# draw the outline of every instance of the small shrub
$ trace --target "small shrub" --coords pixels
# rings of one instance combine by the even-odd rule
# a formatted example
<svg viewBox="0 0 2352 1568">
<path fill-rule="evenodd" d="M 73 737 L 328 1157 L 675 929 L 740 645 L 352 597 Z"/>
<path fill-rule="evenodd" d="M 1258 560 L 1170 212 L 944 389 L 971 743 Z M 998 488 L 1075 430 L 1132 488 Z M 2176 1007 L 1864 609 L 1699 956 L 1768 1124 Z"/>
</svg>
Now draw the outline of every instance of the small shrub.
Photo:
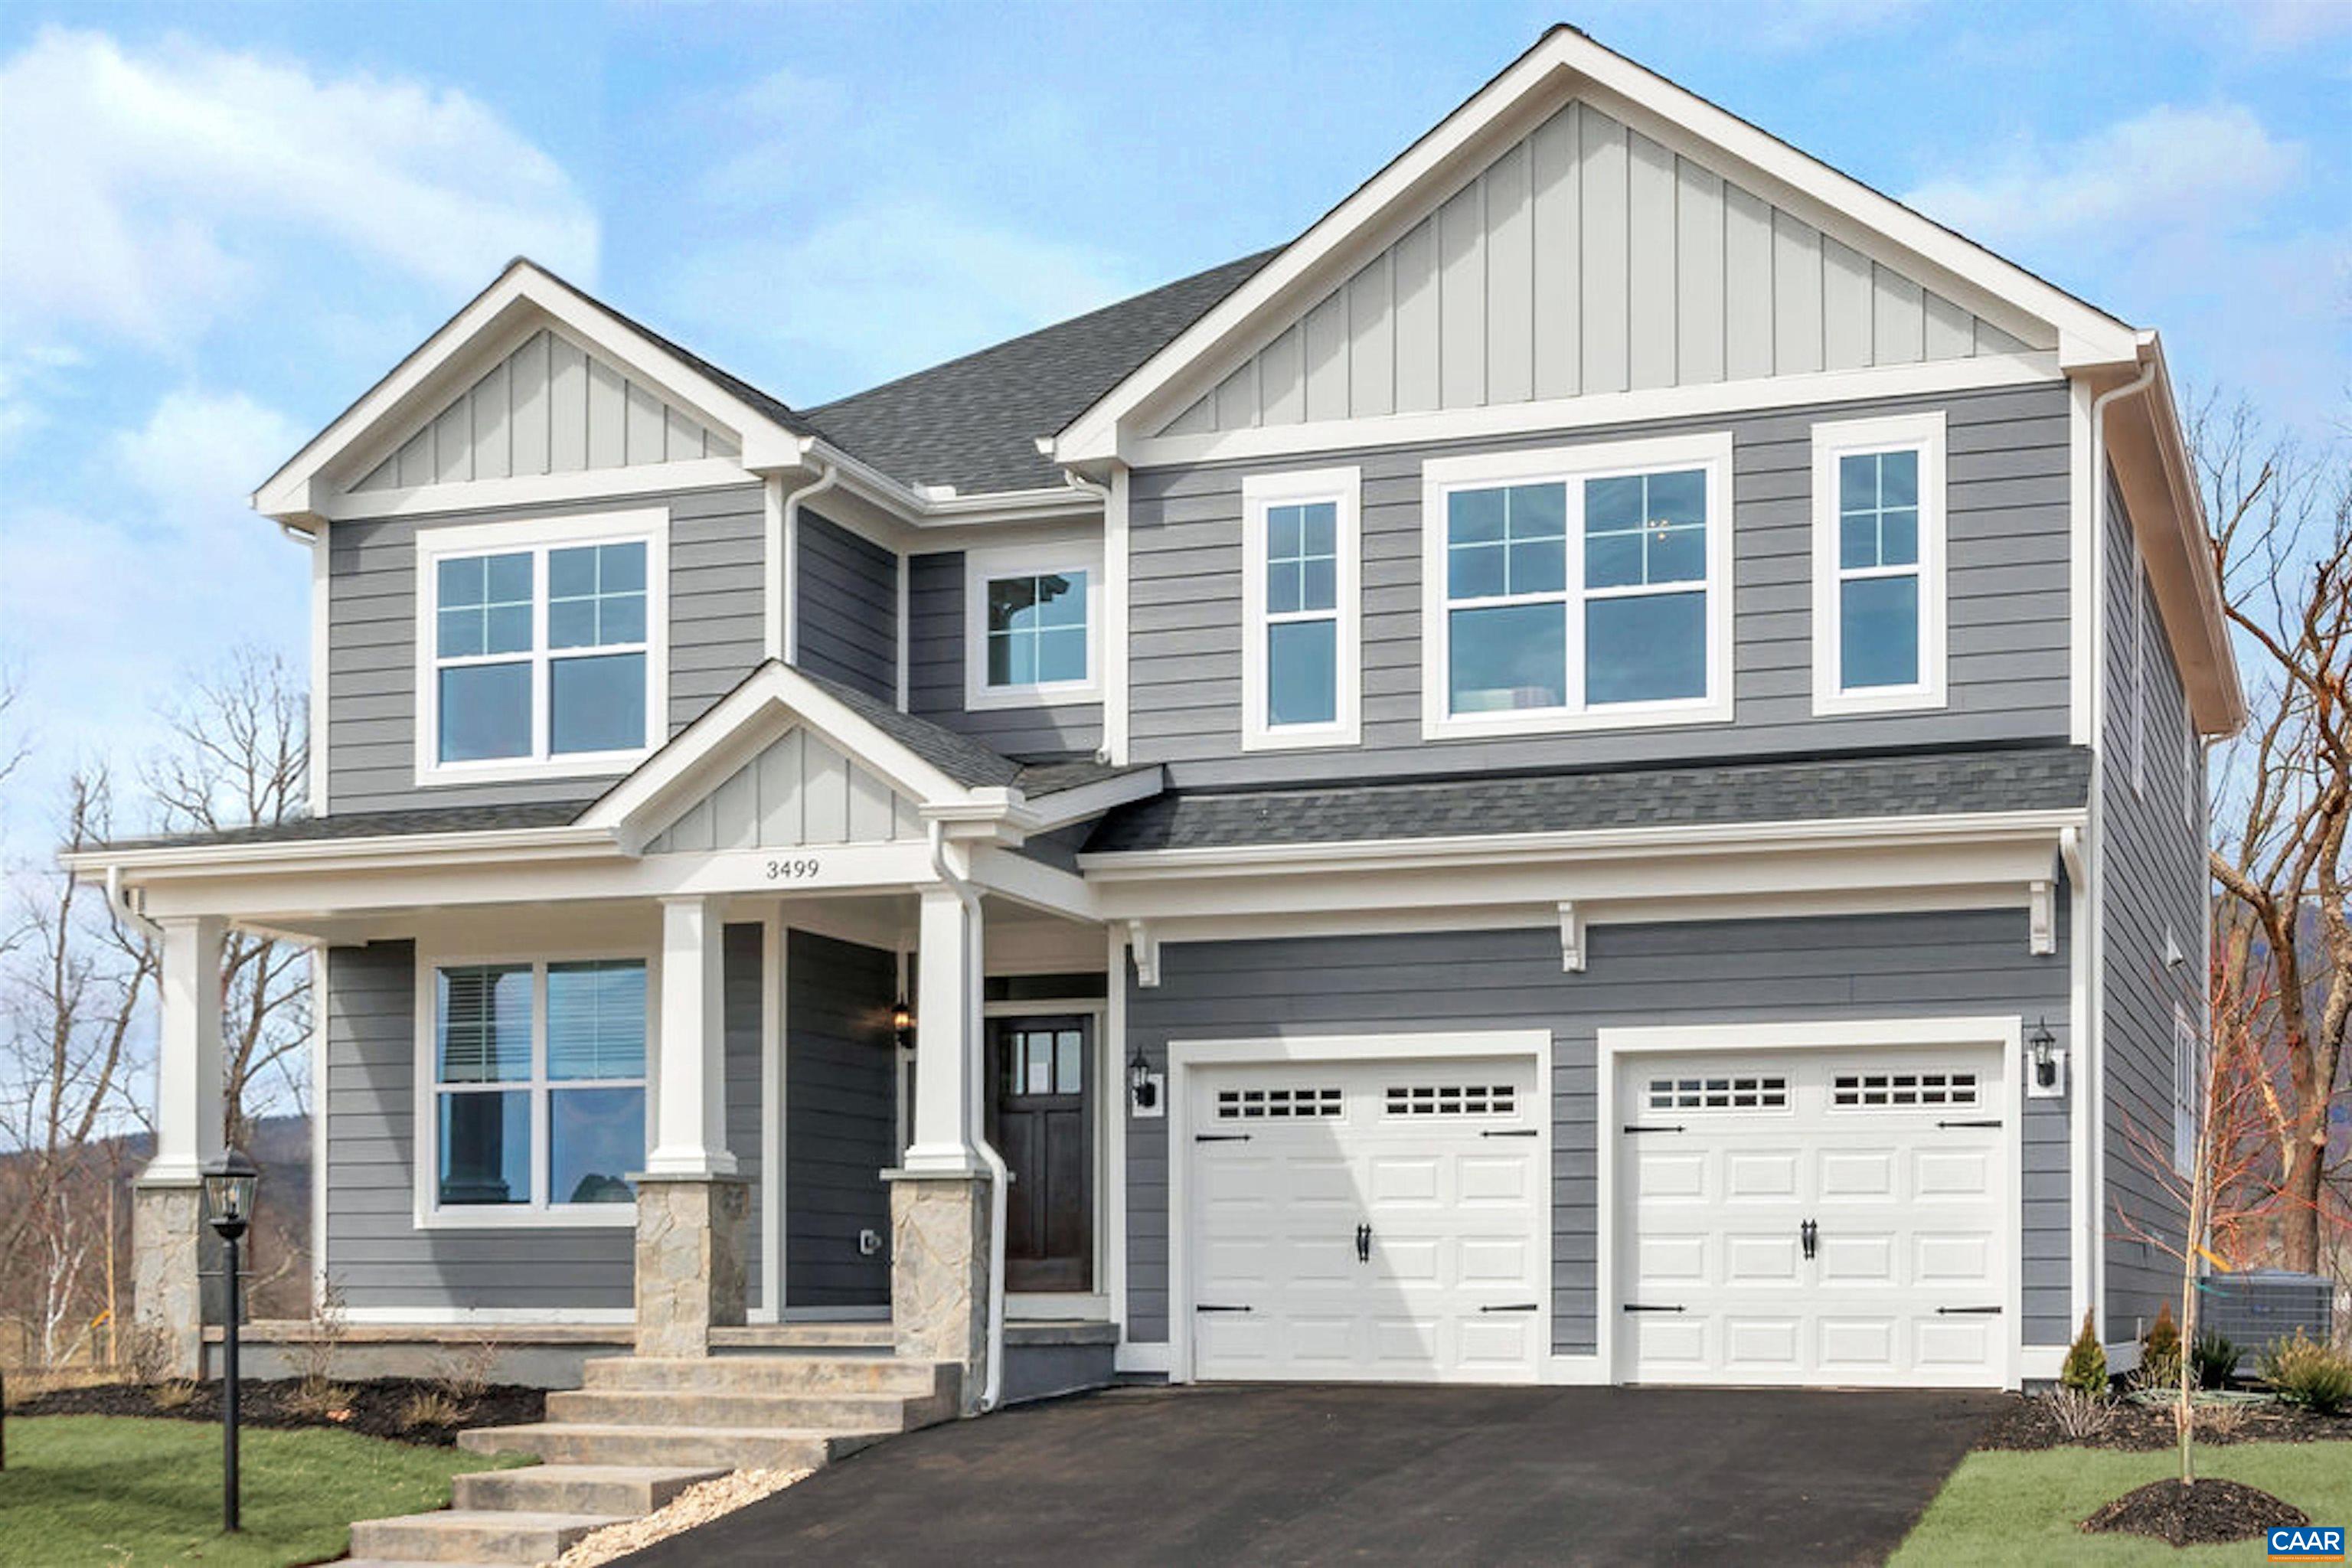
<svg viewBox="0 0 2352 1568">
<path fill-rule="evenodd" d="M 2206 1330 L 2199 1333 L 2190 1351 L 2192 1367 L 2198 1387 L 2209 1389 L 2224 1389 L 2234 1375 L 2237 1364 L 2243 1353 L 2243 1348 L 2216 1331 Z"/>
<path fill-rule="evenodd" d="M 462 1410 L 482 1398 L 489 1388 L 502 1350 L 496 1341 L 484 1337 L 443 1353 L 436 1361 L 431 1381 L 436 1390 Z"/>
<path fill-rule="evenodd" d="M 193 1380 L 174 1378 L 154 1384 L 150 1390 L 150 1396 L 157 1409 L 168 1412 L 187 1408 L 197 1400 L 200 1386 Z"/>
<path fill-rule="evenodd" d="M 2336 1415 L 2352 1405 L 2352 1357 L 2312 1338 L 2300 1328 L 2292 1338 L 2276 1341 L 2262 1357 L 2262 1376 L 2281 1402 L 2321 1415 Z"/>
<path fill-rule="evenodd" d="M 127 1330 L 120 1352 L 132 1382 L 141 1386 L 152 1388 L 163 1381 L 172 1363 L 175 1349 L 173 1335 L 163 1323 L 151 1316 L 136 1320 Z"/>
<path fill-rule="evenodd" d="M 340 1420 L 348 1418 L 354 1394 L 350 1387 L 327 1380 L 304 1377 L 284 1397 L 284 1407 L 293 1414 L 316 1419 Z"/>
<path fill-rule="evenodd" d="M 2249 1405 L 2234 1400 L 2210 1402 L 2198 1401 L 2192 1406 L 2193 1429 L 2198 1436 L 2221 1441 L 2234 1441 L 2245 1425 L 2250 1414 Z"/>
<path fill-rule="evenodd" d="M 2052 1415 L 2064 1438 L 2073 1442 L 2085 1441 L 2104 1432 L 2113 1418 L 2113 1408 L 2103 1395 L 2093 1394 L 2073 1387 L 2061 1386 L 2047 1396 Z"/>
<path fill-rule="evenodd" d="M 2080 1330 L 2065 1358 L 2059 1379 L 2062 1388 L 2074 1391 L 2095 1400 L 2105 1400 L 2110 1392 L 2110 1378 L 2105 1353 L 2095 1331 L 2090 1311 L 2086 1311 Z"/>
<path fill-rule="evenodd" d="M 410 1394 L 401 1405 L 400 1417 L 404 1426 L 412 1428 L 428 1427 L 444 1428 L 456 1425 L 464 1415 L 460 1404 L 436 1389 L 421 1389 Z"/>
<path fill-rule="evenodd" d="M 2178 1386 L 2181 1371 L 2182 1345 L 2180 1336 L 2168 1305 L 2165 1303 L 2142 1337 L 2140 1369 L 2148 1384 L 2157 1386 Z"/>
</svg>

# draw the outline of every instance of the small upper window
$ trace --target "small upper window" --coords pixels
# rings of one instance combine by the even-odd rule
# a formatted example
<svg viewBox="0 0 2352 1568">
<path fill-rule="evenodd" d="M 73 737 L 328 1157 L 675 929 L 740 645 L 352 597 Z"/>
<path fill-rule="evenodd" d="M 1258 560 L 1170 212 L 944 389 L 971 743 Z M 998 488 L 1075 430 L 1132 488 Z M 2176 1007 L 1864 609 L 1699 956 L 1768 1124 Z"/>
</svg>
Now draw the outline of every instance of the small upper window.
<svg viewBox="0 0 2352 1568">
<path fill-rule="evenodd" d="M 976 553 L 970 560 L 968 707 L 1008 706 L 1023 702 L 1088 700 L 1097 694 L 1097 623 L 1093 596 L 1099 573 L 1094 563 L 984 558 Z"/>
<path fill-rule="evenodd" d="M 1549 729 L 1729 719 L 1732 710 L 1728 662 L 1730 579 L 1727 437 L 1700 437 L 1492 458 L 1436 460 L 1426 466 L 1429 527 L 1424 730 L 1433 735 L 1528 732 Z"/>
<path fill-rule="evenodd" d="M 654 742 L 661 681 L 656 599 L 660 570 L 659 535 L 610 538 L 612 519 L 581 524 L 585 540 L 550 525 L 493 524 L 428 531 L 419 537 L 420 574 L 426 597 L 421 608 L 419 770 L 422 782 L 614 770 L 635 762 Z"/>
<path fill-rule="evenodd" d="M 1244 742 L 1245 750 L 1355 743 L 1359 738 L 1360 619 L 1358 580 L 1358 469 L 1349 468 L 1250 477 L 1244 481 Z"/>
<path fill-rule="evenodd" d="M 1943 417 L 1936 413 L 1814 426 L 1814 533 L 1815 711 L 1825 714 L 1941 707 L 1945 700 Z"/>
</svg>

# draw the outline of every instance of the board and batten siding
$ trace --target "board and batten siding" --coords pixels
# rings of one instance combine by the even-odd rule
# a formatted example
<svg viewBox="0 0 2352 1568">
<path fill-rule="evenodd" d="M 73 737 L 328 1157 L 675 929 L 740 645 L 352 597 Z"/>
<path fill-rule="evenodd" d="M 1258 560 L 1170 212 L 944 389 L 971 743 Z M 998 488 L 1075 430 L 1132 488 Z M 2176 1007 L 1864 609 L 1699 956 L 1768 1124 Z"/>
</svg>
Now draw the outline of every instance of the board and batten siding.
<svg viewBox="0 0 2352 1568">
<path fill-rule="evenodd" d="M 897 1051 L 891 1016 L 897 984 L 896 956 L 889 952 L 795 929 L 787 932 L 784 1117 L 786 1243 L 783 1298 L 788 1309 L 887 1306 L 890 1299 L 890 1196 L 879 1173 L 898 1164 L 896 1097 Z M 860 1253 L 859 1235 L 871 1228 L 886 1244 L 870 1257 Z"/>
<path fill-rule="evenodd" d="M 610 775 L 420 788 L 416 785 L 416 537 L 420 523 L 407 519 L 337 521 L 330 529 L 327 731 L 324 751 L 330 812 L 591 799 L 610 784 Z M 764 532 L 761 489 L 749 483 L 718 489 L 678 491 L 604 502 L 556 504 L 438 516 L 422 526 L 596 515 L 605 511 L 666 508 L 670 515 L 668 568 L 669 692 L 667 733 L 674 734 L 742 680 L 763 658 L 762 569 Z"/>
<path fill-rule="evenodd" d="M 883 701 L 895 703 L 898 696 L 898 555 L 804 509 L 798 517 L 797 662 L 801 668 L 854 687 Z"/>
<path fill-rule="evenodd" d="M 1494 162 L 1193 402 L 1160 433 L 1181 436 L 2024 352 L 2027 346 L 1946 299 L 1589 105 L 1571 102 Z"/>
<path fill-rule="evenodd" d="M 2069 422 L 2065 384 L 1636 425 L 1509 439 L 1322 453 L 1287 462 L 1206 465 L 1138 472 L 1130 499 L 1129 707 L 1133 760 L 1168 763 L 1177 786 L 1295 782 L 1454 770 L 1570 767 L 1898 746 L 2063 739 L 2069 733 Z M 1422 465 L 1429 458 L 1727 429 L 1733 436 L 1735 722 L 1664 725 L 1539 736 L 1424 742 L 1422 736 Z M 1811 715 L 1811 475 L 1812 424 L 1935 408 L 1948 416 L 1949 705 L 1934 712 L 1817 717 Z M 1243 483 L 1249 473 L 1352 463 L 1362 469 L 1362 744 L 1244 755 L 1241 750 Z"/>
<path fill-rule="evenodd" d="M 665 401 L 659 393 L 552 329 L 535 333 L 418 428 L 351 488 L 361 492 L 658 464 L 740 455 L 735 442 Z"/>
<path fill-rule="evenodd" d="M 1698 1026 L 1949 1015 L 2045 1017 L 2063 1045 L 2070 974 L 2064 925 L 2055 955 L 2030 955 L 2025 911 L 2019 910 L 1595 927 L 1589 931 L 1587 972 L 1562 973 L 1557 929 L 1165 944 L 1159 987 L 1127 986 L 1127 1045 L 1164 1071 L 1169 1040 L 1542 1028 L 1553 1035 L 1554 1352 L 1583 1355 L 1596 1351 L 1597 1146 L 1596 1030 L 1604 1026 Z M 2024 1101 L 2023 1182 L 2016 1221 L 2022 1228 L 2024 1342 L 2062 1345 L 2069 1336 L 2068 1119 L 2064 1101 Z M 1128 1122 L 1128 1338 L 1161 1342 L 1169 1336 L 1168 1122 Z"/>
<path fill-rule="evenodd" d="M 2191 766 L 2186 696 L 2152 595 L 2133 572 L 2132 531 L 2122 494 L 2110 477 L 2104 581 L 2107 607 L 2103 666 L 2105 697 L 2096 786 L 2100 794 L 2098 838 L 2103 862 L 2103 1079 L 2105 1176 L 2109 1196 L 2105 1250 L 2105 1326 L 2111 1342 L 2135 1340 L 2167 1301 L 2178 1311 L 2181 1266 L 2135 1229 L 2178 1242 L 2185 1221 L 2167 1169 L 2174 1142 L 2175 1002 L 2186 1002 L 2201 1034 L 2205 1021 L 2206 809 L 2201 762 Z M 2146 762 L 2139 789 L 2132 783 L 2133 705 L 2147 702 Z M 2145 658 L 2144 694 L 2133 670 Z M 2137 617 L 2132 613 L 2135 588 L 2144 598 Z"/>
<path fill-rule="evenodd" d="M 919 803 L 895 792 L 887 783 L 806 729 L 793 728 L 769 745 L 652 839 L 648 853 L 709 852 L 726 849 L 902 841 L 924 837 Z"/>
<path fill-rule="evenodd" d="M 1044 704 L 973 711 L 966 709 L 965 639 L 966 559 L 962 552 L 942 552 L 909 556 L 909 711 L 970 736 L 1019 761 L 1090 756 L 1102 743 L 1102 709 L 1099 703 Z M 1098 598 L 1091 613 L 1100 614 Z"/>
</svg>

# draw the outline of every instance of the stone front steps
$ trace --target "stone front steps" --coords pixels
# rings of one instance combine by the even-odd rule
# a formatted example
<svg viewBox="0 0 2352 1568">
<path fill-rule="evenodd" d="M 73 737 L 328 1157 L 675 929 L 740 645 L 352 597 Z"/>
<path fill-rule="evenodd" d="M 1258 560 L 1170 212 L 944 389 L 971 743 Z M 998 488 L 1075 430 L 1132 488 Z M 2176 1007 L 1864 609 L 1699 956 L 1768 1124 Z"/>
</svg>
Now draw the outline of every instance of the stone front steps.
<svg viewBox="0 0 2352 1568">
<path fill-rule="evenodd" d="M 694 1483 L 741 1468 L 812 1468 L 905 1431 L 952 1418 L 959 1411 L 960 1384 L 957 1367 L 901 1360 L 863 1346 L 766 1354 L 739 1352 L 706 1359 L 601 1358 L 588 1363 L 585 1389 L 550 1394 L 547 1421 L 538 1425 L 474 1429 L 459 1434 L 458 1445 L 470 1452 L 530 1454 L 542 1461 L 537 1467 L 460 1475 L 449 1510 L 353 1524 L 350 1568 L 467 1568 L 545 1563 L 593 1531 L 651 1512 Z"/>
</svg>

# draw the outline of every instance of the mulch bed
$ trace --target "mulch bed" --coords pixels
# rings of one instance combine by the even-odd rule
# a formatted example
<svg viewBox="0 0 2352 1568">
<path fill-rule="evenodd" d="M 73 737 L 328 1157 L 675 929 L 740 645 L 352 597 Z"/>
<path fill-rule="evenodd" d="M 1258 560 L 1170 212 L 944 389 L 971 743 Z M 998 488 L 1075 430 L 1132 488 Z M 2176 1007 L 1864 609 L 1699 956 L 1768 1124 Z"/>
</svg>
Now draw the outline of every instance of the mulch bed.
<svg viewBox="0 0 2352 1568">
<path fill-rule="evenodd" d="M 2169 1406 L 2149 1407 L 2121 1398 L 2113 1403 L 2109 1423 L 2102 1432 L 2084 1439 L 2068 1438 L 2053 1415 L 2048 1401 L 2033 1395 L 2012 1396 L 1979 1437 L 1978 1448 L 2033 1451 L 2069 1446 L 2126 1451 L 2168 1450 L 2175 1446 L 2174 1411 Z M 2243 1407 L 2234 1430 L 2225 1434 L 2200 1426 L 2196 1438 L 2200 1443 L 2352 1441 L 2352 1414 L 2326 1416 L 2272 1402 Z"/>
<path fill-rule="evenodd" d="M 350 1397 L 339 1409 L 325 1412 L 298 1405 L 299 1380 L 240 1381 L 240 1425 L 278 1429 L 331 1427 L 420 1446 L 452 1447 L 457 1432 L 466 1428 L 530 1424 L 544 1419 L 545 1390 L 518 1385 L 494 1385 L 458 1408 L 457 1419 L 449 1423 L 413 1423 L 407 1407 L 413 1397 L 444 1392 L 427 1380 L 385 1379 L 341 1383 Z M 171 1418 L 217 1424 L 222 1419 L 219 1383 L 175 1385 L 187 1397 L 182 1403 L 159 1403 L 157 1387 L 116 1384 L 56 1390 L 12 1405 L 10 1414 L 23 1416 L 85 1415 Z"/>
<path fill-rule="evenodd" d="M 2082 1530 L 2093 1532 L 2126 1532 L 2163 1540 L 2175 1546 L 2231 1542 L 2263 1535 L 2272 1528 L 2308 1525 L 2311 1521 L 2302 1510 L 2263 1490 L 2225 1479 L 2201 1479 L 2186 1486 L 2173 1479 L 2145 1485 L 2104 1507 L 2083 1522 Z"/>
</svg>

